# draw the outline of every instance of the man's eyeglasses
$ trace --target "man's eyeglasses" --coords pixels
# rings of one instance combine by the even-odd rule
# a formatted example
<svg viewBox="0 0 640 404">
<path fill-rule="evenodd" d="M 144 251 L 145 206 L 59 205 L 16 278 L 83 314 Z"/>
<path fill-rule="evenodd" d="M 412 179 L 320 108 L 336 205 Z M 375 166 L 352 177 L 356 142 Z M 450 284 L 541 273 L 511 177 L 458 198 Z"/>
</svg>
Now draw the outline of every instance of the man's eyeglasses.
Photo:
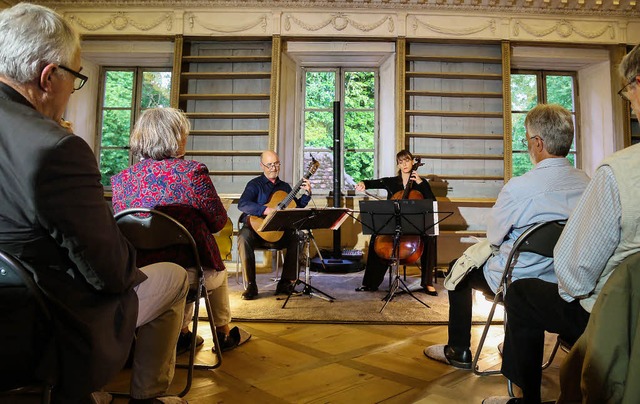
<svg viewBox="0 0 640 404">
<path fill-rule="evenodd" d="M 262 165 L 268 169 L 271 170 L 275 168 L 276 169 L 280 168 L 281 164 L 279 161 L 277 162 L 269 163 L 265 164 L 261 162 Z"/>
<path fill-rule="evenodd" d="M 528 147 L 528 141 L 533 139 L 538 138 L 542 141 L 542 138 L 539 136 L 535 136 L 527 138 L 525 134 L 525 138 L 521 139 L 522 146 L 526 147 L 524 148 Z"/>
<path fill-rule="evenodd" d="M 629 97 L 628 94 L 630 88 L 629 87 L 637 82 L 635 78 L 627 84 L 620 90 L 619 90 L 617 94 L 622 98 L 628 102 L 631 102 Z"/>
<path fill-rule="evenodd" d="M 74 91 L 80 90 L 80 89 L 84 86 L 88 79 L 88 77 L 63 65 L 58 65 L 58 67 L 70 73 L 75 77 L 74 82 Z"/>
</svg>

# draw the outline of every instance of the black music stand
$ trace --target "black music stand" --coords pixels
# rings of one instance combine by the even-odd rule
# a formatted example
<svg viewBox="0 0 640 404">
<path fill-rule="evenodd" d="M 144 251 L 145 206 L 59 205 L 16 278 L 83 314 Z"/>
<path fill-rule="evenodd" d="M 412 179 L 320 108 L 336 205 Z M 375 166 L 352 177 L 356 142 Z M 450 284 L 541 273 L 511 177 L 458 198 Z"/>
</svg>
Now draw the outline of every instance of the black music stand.
<svg viewBox="0 0 640 404">
<path fill-rule="evenodd" d="M 393 244 L 390 260 L 391 272 L 395 272 L 394 277 L 387 295 L 383 298 L 385 302 L 380 311 L 381 313 L 399 290 L 406 293 L 426 307 L 431 307 L 414 295 L 401 278 L 399 272 L 399 260 L 398 255 L 400 236 L 405 235 L 419 235 L 423 237 L 427 235 L 435 235 L 434 211 L 433 200 L 427 199 L 407 199 L 405 200 L 365 201 L 360 201 L 361 220 L 364 234 L 381 235 L 394 235 Z M 370 250 L 368 253 L 376 253 Z M 370 249 L 374 247 L 370 244 Z"/>
<path fill-rule="evenodd" d="M 323 209 L 305 208 L 289 209 L 279 210 L 268 216 L 263 223 L 259 230 L 262 231 L 280 231 L 293 229 L 300 231 L 306 230 L 305 242 L 307 255 L 305 273 L 305 281 L 301 280 L 299 275 L 300 271 L 298 269 L 298 276 L 292 289 L 286 299 L 282 307 L 284 309 L 292 295 L 307 295 L 311 297 L 318 297 L 333 303 L 335 298 L 320 290 L 310 285 L 309 246 L 310 242 L 313 242 L 320 255 L 319 249 L 312 234 L 312 229 L 326 229 L 337 230 L 349 215 L 349 209 L 345 208 L 327 208 Z M 304 285 L 302 292 L 296 293 L 295 288 L 300 284 Z"/>
</svg>

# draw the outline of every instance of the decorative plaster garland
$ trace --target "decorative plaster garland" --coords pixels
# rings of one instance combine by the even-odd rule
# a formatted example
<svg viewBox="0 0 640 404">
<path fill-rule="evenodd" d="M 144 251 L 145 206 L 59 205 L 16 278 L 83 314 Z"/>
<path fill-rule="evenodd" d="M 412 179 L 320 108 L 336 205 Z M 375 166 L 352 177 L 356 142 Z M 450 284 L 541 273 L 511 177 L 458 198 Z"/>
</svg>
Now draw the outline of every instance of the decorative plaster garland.
<svg viewBox="0 0 640 404">
<path fill-rule="evenodd" d="M 71 14 L 67 16 L 68 19 L 75 22 L 81 27 L 89 31 L 97 31 L 110 25 L 116 30 L 120 31 L 130 26 L 142 31 L 147 31 L 157 27 L 162 23 L 166 21 L 166 27 L 167 31 L 171 31 L 173 24 L 173 20 L 174 14 L 169 12 L 165 13 L 155 21 L 147 24 L 143 24 L 138 22 L 125 12 L 116 12 L 108 18 L 96 23 L 91 23 L 82 19 L 77 15 Z"/>
<path fill-rule="evenodd" d="M 301 20 L 290 14 L 285 15 L 284 30 L 291 31 L 291 21 L 308 31 L 317 31 L 330 25 L 332 25 L 335 30 L 342 31 L 350 25 L 363 32 L 367 32 L 379 27 L 388 21 L 388 32 L 394 32 L 395 26 L 394 22 L 391 16 L 387 16 L 376 22 L 368 25 L 359 23 L 349 17 L 343 13 L 337 13 L 339 14 L 334 14 L 326 20 L 315 25 L 307 24 Z"/>
<path fill-rule="evenodd" d="M 248 23 L 244 25 L 231 28 L 231 27 L 212 26 L 204 24 L 196 17 L 195 13 L 188 13 L 186 17 L 189 23 L 190 28 L 193 29 L 196 23 L 201 27 L 213 32 L 230 33 L 236 33 L 246 31 L 256 27 L 260 26 L 263 32 L 266 32 L 267 26 L 267 15 L 264 14 L 260 16 L 253 22 Z"/>
<path fill-rule="evenodd" d="M 489 20 L 485 25 L 474 27 L 459 29 L 452 29 L 441 27 L 426 23 L 422 21 L 417 17 L 413 17 L 414 22 L 412 25 L 414 33 L 417 31 L 419 25 L 423 26 L 431 31 L 443 34 L 459 36 L 469 35 L 477 33 L 489 28 L 493 34 L 495 33 L 496 27 L 496 20 L 494 19 Z"/>
<path fill-rule="evenodd" d="M 519 36 L 520 32 L 520 26 L 525 31 L 530 34 L 537 37 L 542 37 L 555 32 L 562 37 L 566 38 L 575 33 L 585 38 L 592 39 L 602 36 L 608 30 L 610 34 L 610 39 L 615 39 L 615 30 L 612 23 L 606 24 L 603 28 L 597 31 L 585 31 L 578 28 L 568 21 L 563 19 L 556 22 L 556 24 L 548 28 L 537 30 L 533 27 L 524 23 L 520 20 L 515 20 L 513 28 L 513 32 L 514 36 Z"/>
</svg>

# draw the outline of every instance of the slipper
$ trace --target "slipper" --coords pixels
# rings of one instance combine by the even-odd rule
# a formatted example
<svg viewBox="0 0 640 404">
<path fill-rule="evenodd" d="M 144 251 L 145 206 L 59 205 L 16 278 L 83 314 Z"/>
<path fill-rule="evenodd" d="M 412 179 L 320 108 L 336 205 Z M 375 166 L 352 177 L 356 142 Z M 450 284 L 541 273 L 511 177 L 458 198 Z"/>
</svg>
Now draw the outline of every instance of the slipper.
<svg viewBox="0 0 640 404">
<path fill-rule="evenodd" d="M 221 346 L 222 352 L 226 352 L 235 349 L 236 347 L 245 343 L 251 338 L 251 334 L 235 326 L 230 331 L 228 335 L 225 335 L 221 333 L 218 333 L 218 338 L 220 346 Z M 213 352 L 216 352 L 216 348 L 215 346 L 211 348 Z"/>
<path fill-rule="evenodd" d="M 471 354 L 468 349 L 457 353 L 451 348 L 443 344 L 428 346 L 423 350 L 424 355 L 433 360 L 462 369 L 471 369 Z M 448 357 L 446 352 L 450 353 Z"/>
<path fill-rule="evenodd" d="M 236 326 L 232 328 L 230 332 L 238 342 L 237 344 L 238 346 L 242 345 L 251 339 L 252 335 L 248 332 Z"/>
</svg>

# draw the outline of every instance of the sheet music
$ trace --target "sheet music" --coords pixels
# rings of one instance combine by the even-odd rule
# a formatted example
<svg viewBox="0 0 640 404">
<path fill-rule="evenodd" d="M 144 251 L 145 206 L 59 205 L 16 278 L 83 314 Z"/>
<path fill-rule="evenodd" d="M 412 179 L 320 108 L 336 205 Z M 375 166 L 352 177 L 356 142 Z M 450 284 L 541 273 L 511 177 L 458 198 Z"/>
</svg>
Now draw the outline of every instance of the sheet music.
<svg viewBox="0 0 640 404">
<path fill-rule="evenodd" d="M 288 227 L 293 228 L 298 227 L 298 221 L 304 226 L 312 226 L 309 228 L 322 228 L 336 230 L 339 228 L 349 215 L 350 209 L 344 208 L 326 208 L 322 209 L 312 208 L 289 208 L 291 209 L 278 210 L 274 211 L 265 218 L 262 224 L 257 230 L 261 232 L 268 231 L 278 231 Z M 282 216 L 286 216 L 287 220 L 286 225 L 282 225 Z"/>
</svg>

